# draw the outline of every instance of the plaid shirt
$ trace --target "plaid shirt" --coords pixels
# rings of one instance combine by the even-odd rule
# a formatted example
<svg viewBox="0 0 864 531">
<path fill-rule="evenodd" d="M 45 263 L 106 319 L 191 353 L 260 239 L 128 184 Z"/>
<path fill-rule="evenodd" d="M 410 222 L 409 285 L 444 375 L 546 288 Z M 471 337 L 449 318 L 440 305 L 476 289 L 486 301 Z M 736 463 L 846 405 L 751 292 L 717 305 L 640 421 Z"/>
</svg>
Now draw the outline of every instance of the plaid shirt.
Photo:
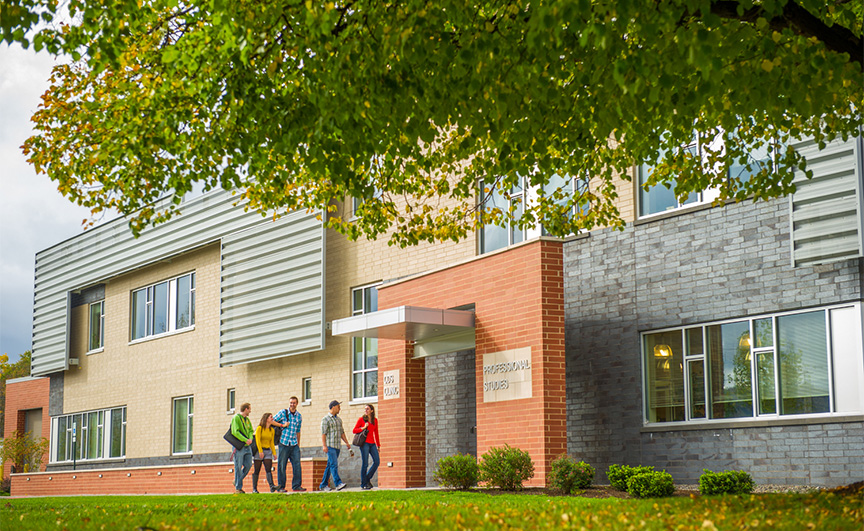
<svg viewBox="0 0 864 531">
<path fill-rule="evenodd" d="M 322 434 L 326 436 L 326 443 L 328 447 L 335 448 L 339 448 L 341 439 L 344 434 L 342 419 L 337 416 L 329 414 L 322 418 L 321 429 Z"/>
<path fill-rule="evenodd" d="M 274 417 L 274 421 L 280 423 L 287 423 L 288 425 L 282 429 L 281 437 L 279 443 L 286 446 L 298 445 L 299 443 L 297 436 L 301 429 L 302 421 L 302 416 L 299 412 L 291 413 L 287 409 L 283 409 Z"/>
</svg>

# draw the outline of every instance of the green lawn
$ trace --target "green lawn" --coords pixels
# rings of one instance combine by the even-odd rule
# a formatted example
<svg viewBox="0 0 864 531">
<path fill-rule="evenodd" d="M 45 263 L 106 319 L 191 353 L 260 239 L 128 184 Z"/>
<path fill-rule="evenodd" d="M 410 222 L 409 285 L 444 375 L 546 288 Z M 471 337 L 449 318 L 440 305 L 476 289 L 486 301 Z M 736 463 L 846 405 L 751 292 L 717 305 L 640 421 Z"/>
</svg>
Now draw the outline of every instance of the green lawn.
<svg viewBox="0 0 864 531">
<path fill-rule="evenodd" d="M 265 494 L 190 496 L 79 497 L 0 500 L 0 531 L 38 529 L 65 530 L 114 529 L 143 530 L 206 529 L 267 530 L 298 529 L 368 531 L 451 529 L 455 530 L 584 529 L 773 529 L 864 530 L 864 494 L 842 495 L 829 493 L 756 495 L 737 497 L 669 498 L 652 500 L 596 499 L 534 495 L 501 495 L 432 491 L 374 491 L 363 492 L 292 495 Z"/>
</svg>

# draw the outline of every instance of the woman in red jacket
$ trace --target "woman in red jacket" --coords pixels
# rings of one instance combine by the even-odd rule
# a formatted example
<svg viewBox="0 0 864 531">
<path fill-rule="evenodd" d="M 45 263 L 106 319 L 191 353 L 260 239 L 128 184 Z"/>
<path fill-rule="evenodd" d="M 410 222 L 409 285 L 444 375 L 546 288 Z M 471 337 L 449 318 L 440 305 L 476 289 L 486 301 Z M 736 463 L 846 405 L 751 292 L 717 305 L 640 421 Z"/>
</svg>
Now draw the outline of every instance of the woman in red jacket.
<svg viewBox="0 0 864 531">
<path fill-rule="evenodd" d="M 361 488 L 368 490 L 373 488 L 371 480 L 378 468 L 380 463 L 379 453 L 380 441 L 378 429 L 378 424 L 375 414 L 375 408 L 370 404 L 365 406 L 365 414 L 359 418 L 353 430 L 353 434 L 361 433 L 364 429 L 368 431 L 365 443 L 360 446 L 361 454 Z M 373 463 L 367 472 L 368 459 L 371 454 Z"/>
</svg>

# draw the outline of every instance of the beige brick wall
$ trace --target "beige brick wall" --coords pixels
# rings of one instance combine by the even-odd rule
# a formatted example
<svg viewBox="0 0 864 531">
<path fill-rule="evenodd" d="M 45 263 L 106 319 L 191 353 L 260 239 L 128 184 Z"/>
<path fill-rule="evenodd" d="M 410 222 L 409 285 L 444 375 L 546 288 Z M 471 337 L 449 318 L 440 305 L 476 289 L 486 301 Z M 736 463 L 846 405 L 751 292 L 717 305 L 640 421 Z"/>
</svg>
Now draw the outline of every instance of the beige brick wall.
<svg viewBox="0 0 864 531">
<path fill-rule="evenodd" d="M 320 439 L 318 427 L 330 399 L 345 401 L 342 414 L 349 428 L 362 412 L 362 404 L 350 405 L 351 356 L 349 339 L 327 335 L 325 351 L 224 368 L 219 368 L 219 245 L 211 245 L 106 281 L 104 350 L 87 356 L 88 305 L 73 309 L 72 353 L 81 363 L 66 372 L 63 409 L 67 413 L 127 405 L 127 458 L 138 458 L 170 455 L 173 397 L 194 395 L 193 453 L 227 452 L 228 448 L 222 438 L 231 418 L 226 413 L 227 389 L 236 388 L 236 404 L 251 402 L 253 423 L 257 423 L 264 411 L 275 412 L 288 405 L 289 396 L 301 396 L 302 378 L 312 377 L 312 404 L 299 408 L 305 419 L 301 445 L 314 447 Z M 332 232 L 327 233 L 326 299 L 326 319 L 330 321 L 351 315 L 350 294 L 353 287 L 421 272 L 475 256 L 475 242 L 473 237 L 457 244 L 421 245 L 408 251 L 387 245 L 385 240 L 349 242 L 342 236 Z M 196 322 L 195 329 L 133 344 L 129 344 L 131 295 L 133 290 L 192 271 L 196 273 Z"/>
</svg>

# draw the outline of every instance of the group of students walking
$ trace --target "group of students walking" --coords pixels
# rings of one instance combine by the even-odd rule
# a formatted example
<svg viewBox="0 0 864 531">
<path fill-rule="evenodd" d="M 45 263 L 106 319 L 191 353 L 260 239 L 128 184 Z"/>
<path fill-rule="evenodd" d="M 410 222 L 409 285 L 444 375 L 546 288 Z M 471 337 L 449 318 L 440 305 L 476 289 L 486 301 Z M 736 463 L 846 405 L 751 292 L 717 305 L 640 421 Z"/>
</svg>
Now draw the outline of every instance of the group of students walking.
<svg viewBox="0 0 864 531">
<path fill-rule="evenodd" d="M 233 455 L 235 493 L 243 493 L 242 484 L 249 471 L 253 470 L 253 493 L 258 493 L 258 482 L 261 468 L 264 468 L 270 492 L 286 492 L 287 482 L 287 463 L 291 461 L 292 467 L 291 491 L 296 492 L 305 492 L 302 483 L 299 440 L 302 424 L 302 415 L 297 411 L 298 399 L 292 396 L 289 400 L 289 407 L 278 412 L 275 416 L 268 412 L 263 415 L 257 427 L 253 428 L 249 417 L 252 406 L 248 403 L 241 404 L 240 412 L 232 418 L 230 433 L 243 444 L 240 448 L 235 448 Z M 333 399 L 329 405 L 329 413 L 321 419 L 321 438 L 322 450 L 327 457 L 327 463 L 319 490 L 341 490 L 346 487 L 338 472 L 338 461 L 342 441 L 353 457 L 353 451 L 344 431 L 342 420 L 338 415 L 341 410 L 341 403 Z M 380 440 L 374 405 L 368 404 L 352 430 L 354 434 L 365 434 L 365 440 L 358 442 L 361 453 L 361 488 L 368 490 L 373 488 L 371 481 L 380 464 L 379 452 Z M 277 479 L 274 484 L 271 470 L 274 456 L 277 460 Z M 369 467 L 370 456 L 373 463 Z M 330 488 L 330 479 L 334 484 Z"/>
</svg>

